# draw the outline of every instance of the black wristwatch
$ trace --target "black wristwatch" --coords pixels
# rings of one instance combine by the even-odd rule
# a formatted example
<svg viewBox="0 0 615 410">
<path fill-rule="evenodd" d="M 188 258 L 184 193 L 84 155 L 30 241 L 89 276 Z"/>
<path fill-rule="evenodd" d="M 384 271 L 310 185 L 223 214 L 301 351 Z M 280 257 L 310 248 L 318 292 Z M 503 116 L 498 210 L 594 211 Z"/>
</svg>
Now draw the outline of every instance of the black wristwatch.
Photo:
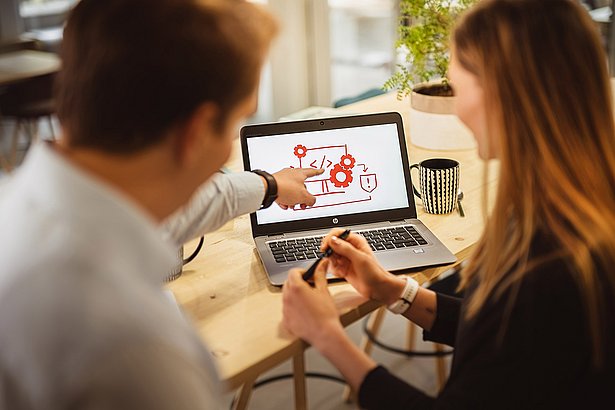
<svg viewBox="0 0 615 410">
<path fill-rule="evenodd" d="M 259 169 L 250 171 L 265 178 L 267 183 L 267 187 L 263 201 L 261 205 L 261 209 L 265 209 L 272 205 L 275 200 L 277 199 L 278 195 L 278 190 L 277 183 L 275 179 L 272 175 L 265 171 Z"/>
</svg>

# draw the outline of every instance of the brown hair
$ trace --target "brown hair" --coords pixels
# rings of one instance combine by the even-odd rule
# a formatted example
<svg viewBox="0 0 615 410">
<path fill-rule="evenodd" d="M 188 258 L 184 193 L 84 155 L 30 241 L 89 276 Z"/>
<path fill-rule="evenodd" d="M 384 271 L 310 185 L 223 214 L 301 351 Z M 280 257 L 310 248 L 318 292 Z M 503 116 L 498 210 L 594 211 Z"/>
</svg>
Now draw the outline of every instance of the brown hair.
<svg viewBox="0 0 615 410">
<path fill-rule="evenodd" d="M 571 0 L 486 0 L 479 3 L 460 20 L 453 37 L 456 56 L 462 67 L 476 74 L 484 90 L 485 104 L 490 110 L 487 128 L 497 140 L 500 169 L 497 196 L 482 237 L 463 276 L 462 287 L 476 279 L 477 287 L 468 303 L 467 317 L 473 317 L 492 294 L 500 297 L 505 290 L 512 290 L 513 299 L 525 274 L 549 258 L 564 258 L 569 261 L 586 307 L 594 347 L 594 364 L 599 364 L 603 351 L 603 323 L 607 315 L 602 286 L 609 285 L 615 293 L 615 277 L 611 268 L 615 263 L 615 134 L 610 86 L 605 57 L 596 28 L 584 9 Z M 530 247 L 539 232 L 553 237 L 557 250 L 539 260 L 530 260 Z M 605 270 L 609 283 L 600 282 L 597 273 L 598 266 Z"/>
<path fill-rule="evenodd" d="M 226 113 L 236 104 L 249 95 L 257 85 L 263 60 L 277 27 L 273 18 L 259 7 L 244 1 L 152 0 L 81 0 L 71 12 L 65 28 L 61 51 L 62 67 L 56 86 L 58 116 L 67 134 L 67 141 L 71 146 L 92 148 L 115 153 L 133 153 L 161 141 L 170 130 L 187 119 L 200 104 L 213 101 L 220 110 L 219 124 L 224 126 Z"/>
</svg>

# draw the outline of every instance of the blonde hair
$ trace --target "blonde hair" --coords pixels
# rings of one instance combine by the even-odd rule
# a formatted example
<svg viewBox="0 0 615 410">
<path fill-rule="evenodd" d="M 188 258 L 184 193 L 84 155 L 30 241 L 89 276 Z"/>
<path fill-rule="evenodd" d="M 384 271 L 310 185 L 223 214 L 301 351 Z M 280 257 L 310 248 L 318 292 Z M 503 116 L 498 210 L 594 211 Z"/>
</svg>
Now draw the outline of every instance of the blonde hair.
<svg viewBox="0 0 615 410">
<path fill-rule="evenodd" d="M 609 270 L 615 263 L 615 133 L 611 92 L 605 57 L 595 26 L 584 9 L 571 0 L 486 0 L 479 3 L 460 20 L 453 36 L 456 56 L 462 67 L 475 74 L 481 83 L 489 112 L 487 128 L 497 142 L 497 154 L 501 162 L 496 199 L 473 257 L 463 274 L 461 286 L 466 287 L 471 281 L 477 285 L 468 303 L 466 318 L 474 317 L 491 296 L 502 297 L 504 292 L 511 291 L 510 308 L 524 276 L 542 263 L 561 257 L 569 263 L 585 306 L 592 339 L 594 364 L 598 365 L 602 359 L 604 334 L 602 326 L 607 315 L 602 287 L 607 284 L 615 293 L 615 275 Z M 550 254 L 531 257 L 530 250 L 537 235 L 547 235 L 556 247 Z M 608 283 L 597 276 L 598 269 L 603 269 Z"/>
</svg>

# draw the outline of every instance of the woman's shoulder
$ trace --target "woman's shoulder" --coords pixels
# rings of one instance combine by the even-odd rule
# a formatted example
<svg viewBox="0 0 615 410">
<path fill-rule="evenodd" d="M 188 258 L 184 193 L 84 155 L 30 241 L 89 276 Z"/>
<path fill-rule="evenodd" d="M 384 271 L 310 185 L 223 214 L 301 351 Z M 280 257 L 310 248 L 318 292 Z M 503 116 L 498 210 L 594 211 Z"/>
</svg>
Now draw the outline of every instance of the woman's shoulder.
<svg viewBox="0 0 615 410">
<path fill-rule="evenodd" d="M 592 263 L 587 266 L 592 270 L 584 273 L 576 266 L 574 258 L 569 251 L 565 251 L 551 236 L 540 234 L 535 237 L 530 250 L 525 274 L 523 278 L 521 288 L 530 291 L 548 294 L 552 300 L 559 295 L 566 298 L 577 298 L 581 296 L 583 283 L 591 276 L 598 283 L 608 284 L 610 271 L 605 268 L 597 257 L 592 257 Z M 610 285 L 601 287 L 605 293 L 612 293 Z"/>
<path fill-rule="evenodd" d="M 576 267 L 573 257 L 552 246 L 540 245 L 538 250 L 528 262 L 528 268 L 519 284 L 515 299 L 515 307 L 518 313 L 534 323 L 538 327 L 554 330 L 563 322 L 568 327 L 567 331 L 572 331 L 576 326 L 578 331 L 587 331 L 588 296 L 601 298 L 604 302 L 603 309 L 610 311 L 615 308 L 615 291 L 609 278 L 610 273 L 595 257 L 590 271 L 582 271 Z M 605 315 L 611 323 L 607 326 L 615 326 L 615 318 L 611 315 Z M 587 284 L 592 282 L 596 283 L 597 292 L 591 291 Z"/>
</svg>

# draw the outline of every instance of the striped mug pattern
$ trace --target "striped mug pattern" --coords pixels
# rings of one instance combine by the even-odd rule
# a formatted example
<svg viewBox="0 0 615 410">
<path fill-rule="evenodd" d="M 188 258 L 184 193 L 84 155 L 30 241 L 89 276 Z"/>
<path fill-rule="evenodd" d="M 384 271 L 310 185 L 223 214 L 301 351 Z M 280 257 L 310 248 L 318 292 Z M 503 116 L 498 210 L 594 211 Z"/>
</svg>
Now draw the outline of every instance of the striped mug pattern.
<svg viewBox="0 0 615 410">
<path fill-rule="evenodd" d="M 416 196 L 421 199 L 425 212 L 433 214 L 447 214 L 454 210 L 457 203 L 457 197 L 459 186 L 459 177 L 460 167 L 458 162 L 452 159 L 440 158 L 426 159 L 418 164 L 411 165 L 410 169 L 416 168 L 419 172 L 419 185 L 420 191 L 416 189 L 413 182 L 413 190 Z"/>
</svg>

